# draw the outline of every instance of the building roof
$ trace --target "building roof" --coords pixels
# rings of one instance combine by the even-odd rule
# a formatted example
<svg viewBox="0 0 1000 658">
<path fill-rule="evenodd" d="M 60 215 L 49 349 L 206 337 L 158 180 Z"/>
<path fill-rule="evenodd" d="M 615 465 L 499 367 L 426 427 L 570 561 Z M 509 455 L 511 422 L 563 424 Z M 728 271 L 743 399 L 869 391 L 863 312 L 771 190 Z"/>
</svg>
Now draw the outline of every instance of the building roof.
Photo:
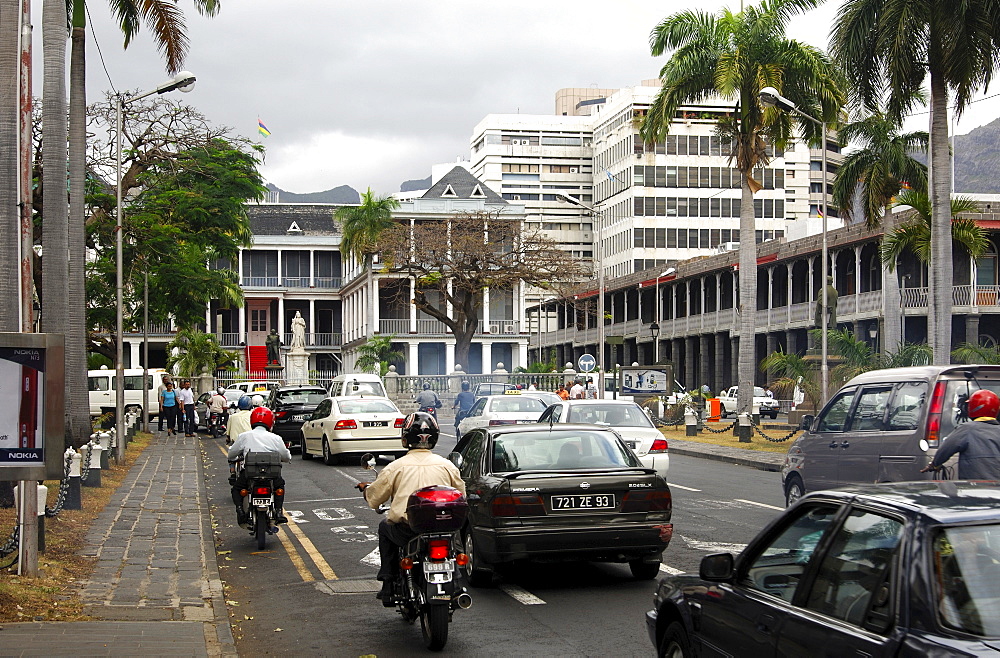
<svg viewBox="0 0 1000 658">
<path fill-rule="evenodd" d="M 479 180 L 463 167 L 456 166 L 439 180 L 419 198 L 426 199 L 435 199 L 439 198 L 483 200 L 486 204 L 497 205 L 507 205 L 507 202 L 487 185 Z"/>
<path fill-rule="evenodd" d="M 246 206 L 252 231 L 255 236 L 273 235 L 339 235 L 341 231 L 340 225 L 333 220 L 333 214 L 342 206 L 331 204 L 261 204 Z"/>
</svg>

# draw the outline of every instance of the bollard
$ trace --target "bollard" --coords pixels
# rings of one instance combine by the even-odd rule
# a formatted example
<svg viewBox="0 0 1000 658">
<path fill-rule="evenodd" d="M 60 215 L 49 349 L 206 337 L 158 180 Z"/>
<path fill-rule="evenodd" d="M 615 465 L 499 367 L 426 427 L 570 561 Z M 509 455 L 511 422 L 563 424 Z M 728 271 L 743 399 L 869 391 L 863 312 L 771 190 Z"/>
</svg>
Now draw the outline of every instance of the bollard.
<svg viewBox="0 0 1000 658">
<path fill-rule="evenodd" d="M 738 416 L 737 434 L 739 442 L 751 442 L 751 419 L 749 414 L 743 413 Z"/>
<path fill-rule="evenodd" d="M 760 425 L 760 407 L 759 403 L 753 403 L 752 406 L 752 418 L 753 424 L 759 427 Z"/>
<path fill-rule="evenodd" d="M 102 432 L 97 435 L 97 440 L 93 442 L 100 445 L 102 449 L 100 456 L 100 466 L 102 470 L 109 468 L 109 456 L 111 452 L 111 434 L 108 432 Z"/>
<path fill-rule="evenodd" d="M 45 547 L 44 522 L 48 490 L 46 486 L 38 484 L 36 489 L 37 503 L 38 546 L 37 549 L 39 553 L 45 553 Z M 18 506 L 19 496 L 19 486 L 14 485 L 15 506 Z"/>
<path fill-rule="evenodd" d="M 82 481 L 83 486 L 90 487 L 101 487 L 101 454 L 103 450 L 100 444 L 89 443 L 82 449 L 83 458 L 89 462 L 89 468 L 86 464 L 81 467 L 88 471 L 87 479 Z"/>
<path fill-rule="evenodd" d="M 689 407 L 687 407 L 684 413 L 686 430 L 686 436 L 697 436 L 697 418 L 694 411 Z"/>
<path fill-rule="evenodd" d="M 64 509 L 77 510 L 82 509 L 81 474 L 80 468 L 81 462 L 81 455 L 69 446 L 64 454 L 64 459 L 71 454 L 71 459 L 69 471 L 69 482 L 66 497 L 63 505 Z"/>
</svg>

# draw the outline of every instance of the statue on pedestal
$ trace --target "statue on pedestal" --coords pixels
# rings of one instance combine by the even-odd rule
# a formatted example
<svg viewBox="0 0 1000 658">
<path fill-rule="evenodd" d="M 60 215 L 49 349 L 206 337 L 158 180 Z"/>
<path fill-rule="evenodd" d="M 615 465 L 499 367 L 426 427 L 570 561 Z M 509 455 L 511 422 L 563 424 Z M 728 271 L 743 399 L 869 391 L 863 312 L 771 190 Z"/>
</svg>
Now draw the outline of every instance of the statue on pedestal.
<svg viewBox="0 0 1000 658">
<path fill-rule="evenodd" d="M 266 337 L 265 343 L 267 350 L 267 357 L 268 365 L 276 364 L 280 364 L 280 352 L 281 340 L 277 333 L 276 329 L 271 329 L 270 334 Z"/>
<path fill-rule="evenodd" d="M 306 323 L 300 312 L 297 310 L 295 316 L 292 321 L 291 328 L 292 337 L 290 347 L 293 350 L 303 350 L 305 346 L 305 339 Z"/>
<path fill-rule="evenodd" d="M 836 319 L 836 314 L 838 298 L 838 293 L 833 284 L 833 276 L 827 276 L 827 284 L 823 291 L 818 296 L 815 307 L 814 323 L 816 328 L 822 329 L 823 297 L 819 296 L 825 294 L 827 315 L 827 329 L 830 330 L 836 329 L 837 324 Z"/>
</svg>

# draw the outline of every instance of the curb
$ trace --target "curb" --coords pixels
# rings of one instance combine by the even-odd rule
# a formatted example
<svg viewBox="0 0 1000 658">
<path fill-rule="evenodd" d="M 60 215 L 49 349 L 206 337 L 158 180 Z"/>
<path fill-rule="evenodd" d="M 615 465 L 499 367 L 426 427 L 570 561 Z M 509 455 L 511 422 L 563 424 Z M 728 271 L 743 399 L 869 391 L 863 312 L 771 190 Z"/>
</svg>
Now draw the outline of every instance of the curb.
<svg viewBox="0 0 1000 658">
<path fill-rule="evenodd" d="M 762 453 L 723 446 L 708 446 L 695 442 L 690 442 L 674 439 L 669 442 L 669 454 L 673 454 L 706 459 L 748 467 L 768 472 L 780 472 L 786 456 L 772 453 Z"/>
</svg>

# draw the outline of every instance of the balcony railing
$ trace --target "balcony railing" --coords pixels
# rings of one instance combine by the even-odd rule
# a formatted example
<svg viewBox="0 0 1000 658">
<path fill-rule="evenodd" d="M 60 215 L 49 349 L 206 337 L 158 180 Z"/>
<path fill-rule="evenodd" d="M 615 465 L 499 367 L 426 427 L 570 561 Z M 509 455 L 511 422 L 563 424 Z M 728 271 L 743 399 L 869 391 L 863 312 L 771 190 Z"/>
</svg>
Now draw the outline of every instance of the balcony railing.
<svg viewBox="0 0 1000 658">
<path fill-rule="evenodd" d="M 342 333 L 313 333 L 306 333 L 305 338 L 305 344 L 306 348 L 322 348 L 339 347 L 343 344 Z M 228 349 L 237 349 L 243 346 L 240 344 L 246 340 L 240 333 L 224 332 L 226 333 L 216 334 L 218 340 L 221 346 Z M 282 336 L 283 344 L 286 348 L 291 343 L 292 333 L 287 333 Z"/>
<path fill-rule="evenodd" d="M 415 332 L 412 328 L 410 319 L 379 319 L 379 333 L 386 334 L 406 335 L 412 334 L 440 336 L 452 334 L 443 322 L 431 319 L 420 319 L 416 320 Z M 500 337 L 507 336 L 517 336 L 520 332 L 521 323 L 516 320 L 493 320 L 486 322 L 480 320 L 476 331 L 477 335 L 492 335 Z"/>
<path fill-rule="evenodd" d="M 246 288 L 276 288 L 301 289 L 317 289 L 332 290 L 339 289 L 342 285 L 342 277 L 280 277 L 262 277 L 244 276 L 242 280 L 242 286 Z"/>
</svg>

